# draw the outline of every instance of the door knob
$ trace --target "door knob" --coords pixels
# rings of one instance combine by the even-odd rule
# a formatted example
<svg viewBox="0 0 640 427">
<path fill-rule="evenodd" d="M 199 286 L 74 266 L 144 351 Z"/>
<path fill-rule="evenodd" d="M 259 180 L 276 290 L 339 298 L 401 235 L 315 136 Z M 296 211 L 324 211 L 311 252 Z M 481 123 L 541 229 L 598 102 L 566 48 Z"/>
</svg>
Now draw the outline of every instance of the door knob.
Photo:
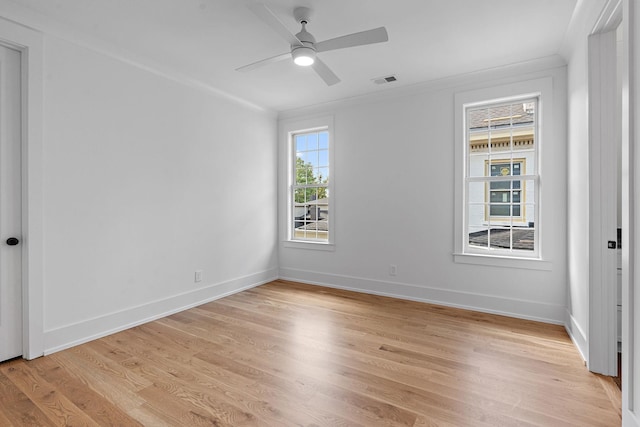
<svg viewBox="0 0 640 427">
<path fill-rule="evenodd" d="M 13 246 L 18 244 L 20 240 L 14 237 L 11 237 L 6 240 L 7 245 Z"/>
</svg>

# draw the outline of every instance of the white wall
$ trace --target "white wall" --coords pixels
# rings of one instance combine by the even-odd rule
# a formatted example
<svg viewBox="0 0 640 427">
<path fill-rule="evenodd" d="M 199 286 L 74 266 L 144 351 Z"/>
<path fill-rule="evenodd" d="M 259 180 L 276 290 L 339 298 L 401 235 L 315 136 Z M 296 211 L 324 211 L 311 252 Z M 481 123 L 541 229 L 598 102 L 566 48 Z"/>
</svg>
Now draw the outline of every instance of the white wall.
<svg viewBox="0 0 640 427">
<path fill-rule="evenodd" d="M 602 0 L 590 2 L 580 2 L 571 30 L 567 36 L 566 51 L 562 53 L 568 60 L 568 132 L 567 143 L 568 155 L 567 176 L 569 189 L 568 196 L 568 274 L 566 327 L 583 355 L 588 360 L 589 273 L 589 144 L 588 111 L 588 36 L 592 31 L 598 17 L 606 2 Z"/>
<path fill-rule="evenodd" d="M 588 302 L 587 196 L 586 179 L 586 42 L 577 37 L 570 53 L 567 92 L 565 70 L 555 61 L 527 64 L 455 78 L 398 91 L 398 95 L 350 101 L 280 114 L 283 119 L 332 114 L 336 120 L 335 202 L 336 249 L 332 253 L 280 247 L 281 277 L 498 312 L 559 323 L 563 321 L 566 304 L 569 330 L 585 339 Z M 50 23 L 56 35 L 45 34 L 43 193 L 44 211 L 44 326 L 47 352 L 276 277 L 278 263 L 276 248 L 276 125 L 272 115 L 217 95 L 147 67 L 137 67 L 135 58 L 123 61 L 85 46 L 97 40 L 76 40 L 77 33 L 42 19 L 22 21 L 15 11 L 8 18 L 37 29 Z M 557 169 L 559 185 L 549 185 L 546 204 L 558 208 L 546 234 L 551 236 L 545 256 L 552 264 L 551 272 L 455 264 L 453 260 L 454 95 L 458 92 L 551 75 L 554 82 L 555 134 L 559 143 L 549 146 L 550 168 Z M 565 146 L 566 95 L 570 108 L 569 137 Z M 202 287 L 193 284 L 194 269 L 204 269 Z M 398 276 L 388 276 L 388 264 L 398 265 Z M 587 31 L 588 19 L 573 26 Z M 604 0 L 592 7 L 599 11 Z"/>
<path fill-rule="evenodd" d="M 285 278 L 413 299 L 429 301 L 557 323 L 563 323 L 566 297 L 566 177 L 565 172 L 566 158 L 565 129 L 566 95 L 565 68 L 549 59 L 542 61 L 445 80 L 434 84 L 410 88 L 403 94 L 386 97 L 372 97 L 281 114 L 282 123 L 318 115 L 333 115 L 335 160 L 332 172 L 335 188 L 332 197 L 332 223 L 335 228 L 335 251 L 304 250 L 280 245 L 280 275 Z M 553 100 L 547 100 L 553 108 L 552 139 L 543 148 L 546 174 L 543 204 L 553 210 L 545 224 L 544 257 L 552 265 L 549 271 L 482 266 L 454 263 L 454 144 L 462 142 L 454 139 L 454 97 L 456 93 L 542 77 L 551 77 L 553 82 Z M 283 213 L 286 192 L 281 185 L 280 206 Z M 389 276 L 389 264 L 397 264 L 397 276 Z M 282 165 L 286 141 L 279 141 Z"/>
<path fill-rule="evenodd" d="M 44 135 L 43 171 L 44 233 L 44 349 L 49 352 L 189 306 L 277 278 L 276 219 L 276 122 L 273 113 L 256 110 L 67 41 L 45 34 Z M 203 282 L 194 284 L 194 270 L 203 269 Z"/>
</svg>

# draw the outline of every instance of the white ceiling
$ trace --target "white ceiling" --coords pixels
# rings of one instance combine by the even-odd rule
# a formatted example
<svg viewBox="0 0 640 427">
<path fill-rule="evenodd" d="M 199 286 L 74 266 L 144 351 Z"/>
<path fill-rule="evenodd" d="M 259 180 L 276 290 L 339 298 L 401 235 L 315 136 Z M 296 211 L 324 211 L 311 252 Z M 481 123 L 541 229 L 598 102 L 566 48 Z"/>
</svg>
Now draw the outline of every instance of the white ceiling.
<svg viewBox="0 0 640 427">
<path fill-rule="evenodd" d="M 311 69 L 298 67 L 289 61 L 280 62 L 246 73 L 234 71 L 240 66 L 288 51 L 288 43 L 250 12 L 244 0 L 12 0 L 44 19 L 71 27 L 78 33 L 88 34 L 134 55 L 141 62 L 147 60 L 179 72 L 207 85 L 266 108 L 282 111 L 366 94 L 558 54 L 578 0 L 263 0 L 294 34 L 300 30 L 292 15 L 293 7 L 306 6 L 314 10 L 307 29 L 320 41 L 385 25 L 390 42 L 322 53 L 321 58 L 343 81 L 329 88 Z M 397 75 L 398 82 L 382 85 L 373 84 L 372 79 L 391 74 Z"/>
</svg>

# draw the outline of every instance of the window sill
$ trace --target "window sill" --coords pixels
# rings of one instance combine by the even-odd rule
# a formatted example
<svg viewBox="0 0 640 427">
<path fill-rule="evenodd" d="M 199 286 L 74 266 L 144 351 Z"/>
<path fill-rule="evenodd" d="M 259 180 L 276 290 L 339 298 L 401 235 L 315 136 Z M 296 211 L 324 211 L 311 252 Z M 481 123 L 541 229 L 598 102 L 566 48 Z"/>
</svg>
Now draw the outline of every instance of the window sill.
<svg viewBox="0 0 640 427">
<path fill-rule="evenodd" d="M 302 241 L 288 240 L 283 242 L 283 247 L 288 248 L 304 249 L 308 250 L 331 251 L 335 251 L 335 245 L 331 243 L 314 242 Z"/>
<path fill-rule="evenodd" d="M 536 258 L 528 258 L 478 254 L 470 254 L 454 253 L 454 262 L 458 263 L 490 266 L 523 269 L 552 271 L 552 264 L 551 262 Z"/>
</svg>

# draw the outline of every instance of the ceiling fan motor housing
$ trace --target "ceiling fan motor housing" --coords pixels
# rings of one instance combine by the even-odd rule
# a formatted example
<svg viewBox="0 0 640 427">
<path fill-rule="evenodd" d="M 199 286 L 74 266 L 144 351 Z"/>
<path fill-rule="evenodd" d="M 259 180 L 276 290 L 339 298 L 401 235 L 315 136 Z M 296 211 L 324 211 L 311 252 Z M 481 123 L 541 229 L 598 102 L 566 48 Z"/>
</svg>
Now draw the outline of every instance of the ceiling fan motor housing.
<svg viewBox="0 0 640 427">
<path fill-rule="evenodd" d="M 315 62 L 316 52 L 313 47 L 313 43 L 303 42 L 303 46 L 292 46 L 291 54 L 294 60 L 297 65 L 306 66 L 311 65 Z"/>
</svg>

